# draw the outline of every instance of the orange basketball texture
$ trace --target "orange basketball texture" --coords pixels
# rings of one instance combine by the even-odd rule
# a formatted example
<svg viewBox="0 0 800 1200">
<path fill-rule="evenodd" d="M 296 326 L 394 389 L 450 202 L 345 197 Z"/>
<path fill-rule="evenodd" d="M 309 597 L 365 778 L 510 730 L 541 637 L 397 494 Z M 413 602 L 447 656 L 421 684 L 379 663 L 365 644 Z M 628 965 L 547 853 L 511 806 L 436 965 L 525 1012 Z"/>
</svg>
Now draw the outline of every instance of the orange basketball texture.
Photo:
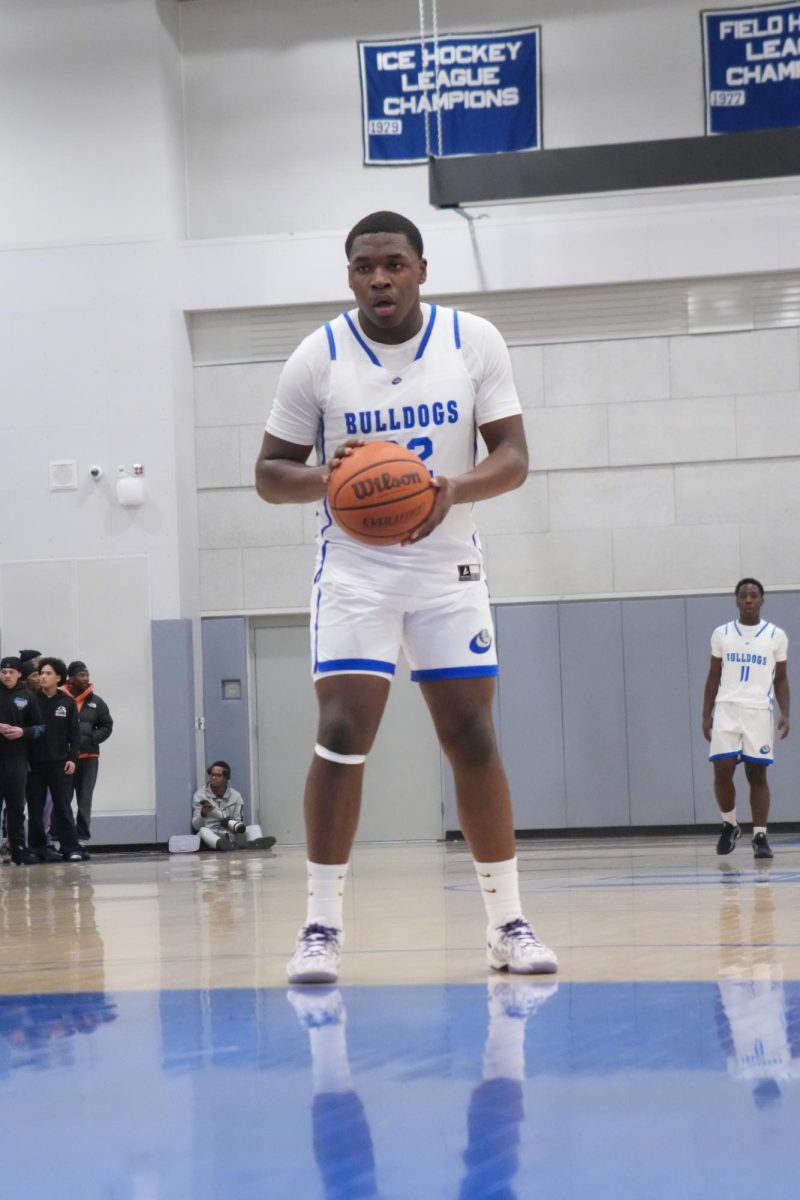
<svg viewBox="0 0 800 1200">
<path fill-rule="evenodd" d="M 356 540 L 369 545 L 391 546 L 401 542 L 425 521 L 435 502 L 435 493 L 428 471 L 421 459 L 411 451 L 392 442 L 377 441 L 358 447 L 332 472 L 328 487 L 328 501 L 331 513 L 340 528 Z"/>
</svg>

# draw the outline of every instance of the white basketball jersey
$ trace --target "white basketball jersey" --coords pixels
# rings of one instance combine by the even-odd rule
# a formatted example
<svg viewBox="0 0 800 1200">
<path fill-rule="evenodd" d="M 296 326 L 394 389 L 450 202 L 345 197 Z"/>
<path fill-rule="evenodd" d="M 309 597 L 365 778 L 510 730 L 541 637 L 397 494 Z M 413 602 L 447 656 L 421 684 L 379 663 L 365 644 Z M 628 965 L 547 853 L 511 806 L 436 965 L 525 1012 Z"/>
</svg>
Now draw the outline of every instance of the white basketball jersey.
<svg viewBox="0 0 800 1200">
<path fill-rule="evenodd" d="M 738 621 L 732 621 L 715 629 L 711 639 L 711 655 L 722 660 L 721 679 L 715 702 L 736 703 L 755 708 L 771 708 L 773 700 L 773 683 L 776 663 L 786 661 L 788 650 L 788 638 L 784 631 L 766 621 L 754 626 L 743 625 Z"/>
<path fill-rule="evenodd" d="M 498 331 L 482 318 L 441 307 L 424 305 L 422 330 L 411 340 L 396 346 L 371 341 L 361 332 L 357 309 L 343 314 L 305 340 L 285 366 L 266 430 L 292 443 L 316 446 L 319 463 L 328 461 L 335 449 L 350 437 L 394 441 L 416 452 L 433 475 L 457 476 L 471 469 L 477 458 L 477 426 L 521 412 L 506 347 Z M 436 595 L 483 577 L 482 554 L 470 505 L 454 505 L 441 525 L 425 540 L 410 546 L 372 547 L 355 542 L 332 521 L 326 500 L 317 507 L 319 550 L 317 576 L 404 595 Z"/>
</svg>

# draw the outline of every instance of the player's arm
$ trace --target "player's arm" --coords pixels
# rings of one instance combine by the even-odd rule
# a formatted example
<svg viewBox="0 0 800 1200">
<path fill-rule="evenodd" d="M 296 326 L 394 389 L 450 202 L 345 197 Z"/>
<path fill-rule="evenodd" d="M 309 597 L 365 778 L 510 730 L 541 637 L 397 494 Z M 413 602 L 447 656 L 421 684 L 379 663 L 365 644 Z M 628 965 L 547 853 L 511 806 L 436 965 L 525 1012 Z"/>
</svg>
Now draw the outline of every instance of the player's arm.
<svg viewBox="0 0 800 1200">
<path fill-rule="evenodd" d="M 261 498 L 270 503 L 303 503 L 318 500 L 325 495 L 329 469 L 326 465 L 317 466 L 309 465 L 307 461 L 313 447 L 309 445 L 299 445 L 279 438 L 267 432 L 264 436 L 255 471 L 256 488 Z"/>
<path fill-rule="evenodd" d="M 790 694 L 787 673 L 787 664 L 785 660 L 776 663 L 774 681 L 774 693 L 780 710 L 780 714 L 777 724 L 778 735 L 781 740 L 788 736 L 790 729 L 789 717 L 790 707 Z"/>
<path fill-rule="evenodd" d="M 432 481 L 437 491 L 437 497 L 429 518 L 409 540 L 417 541 L 431 533 L 441 522 L 454 504 L 471 503 L 491 498 L 515 489 L 523 484 L 528 474 L 528 451 L 522 415 L 516 414 L 481 425 L 480 432 L 488 451 L 487 457 L 466 473 L 452 477 L 437 476 Z"/>
<path fill-rule="evenodd" d="M 703 703 L 702 723 L 703 733 L 707 741 L 711 741 L 711 733 L 713 721 L 713 708 L 720 684 L 722 667 L 722 659 L 712 655 L 708 674 L 705 685 Z"/>
<path fill-rule="evenodd" d="M 490 498 L 515 489 L 525 482 L 528 472 L 528 451 L 523 419 L 520 413 L 484 424 L 479 429 L 488 451 L 487 457 L 465 474 L 453 478 L 450 482 L 455 492 L 454 503 L 471 503 Z"/>
</svg>

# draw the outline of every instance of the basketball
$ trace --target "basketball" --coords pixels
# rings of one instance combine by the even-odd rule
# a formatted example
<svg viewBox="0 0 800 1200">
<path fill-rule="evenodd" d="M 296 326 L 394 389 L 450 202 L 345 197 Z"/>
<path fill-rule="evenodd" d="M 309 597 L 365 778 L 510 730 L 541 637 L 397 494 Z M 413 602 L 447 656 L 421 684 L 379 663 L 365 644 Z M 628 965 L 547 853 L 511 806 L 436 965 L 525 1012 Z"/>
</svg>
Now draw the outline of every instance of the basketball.
<svg viewBox="0 0 800 1200">
<path fill-rule="evenodd" d="M 436 491 L 431 482 L 429 473 L 421 459 L 411 451 L 392 442 L 378 441 L 357 447 L 332 473 L 328 486 L 328 500 L 330 511 L 340 528 L 357 541 L 370 545 L 389 546 L 399 544 L 426 520 L 434 504 Z"/>
</svg>

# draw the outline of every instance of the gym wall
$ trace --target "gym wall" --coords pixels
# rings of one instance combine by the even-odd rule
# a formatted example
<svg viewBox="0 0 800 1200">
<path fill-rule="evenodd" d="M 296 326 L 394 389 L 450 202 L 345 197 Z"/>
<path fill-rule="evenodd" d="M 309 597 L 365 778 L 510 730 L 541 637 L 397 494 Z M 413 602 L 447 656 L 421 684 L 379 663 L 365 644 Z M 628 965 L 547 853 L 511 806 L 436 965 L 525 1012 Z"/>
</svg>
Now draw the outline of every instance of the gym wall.
<svg viewBox="0 0 800 1200">
<path fill-rule="evenodd" d="M 312 7 L 289 0 L 73 0 L 63 5 L 27 0 L 4 10 L 0 132 L 6 152 L 1 205 L 0 337 L 4 375 L 0 414 L 0 491 L 7 514 L 0 559 L 25 586 L 0 598 L 0 647 L 16 650 L 42 563 L 60 562 L 73 580 L 84 562 L 138 562 L 148 587 L 147 611 L 127 612 L 116 566 L 99 569 L 95 586 L 108 602 L 92 612 L 97 650 L 92 666 L 102 694 L 113 677 L 118 639 L 149 647 L 153 622 L 191 622 L 196 715 L 202 713 L 199 615 L 295 608 L 302 568 L 311 555 L 307 514 L 248 509 L 246 538 L 219 547 L 220 530 L 243 519 L 240 494 L 274 380 L 275 364 L 229 362 L 194 368 L 186 316 L 340 303 L 345 299 L 342 236 L 354 219 L 375 207 L 403 208 L 423 226 L 432 266 L 431 293 L 470 297 L 629 285 L 770 275 L 800 271 L 795 182 L 491 208 L 473 212 L 475 243 L 463 215 L 429 209 L 426 168 L 367 169 L 362 166 L 356 39 L 416 31 L 417 6 L 335 0 Z M 788 588 L 795 552 L 797 329 L 743 326 L 740 311 L 709 335 L 657 330 L 641 340 L 622 327 L 598 346 L 577 334 L 558 343 L 514 342 L 537 470 L 525 491 L 483 515 L 497 597 L 550 596 L 546 579 L 558 578 L 561 597 L 672 590 L 667 561 L 679 568 L 676 589 L 728 587 L 739 563 Z M 545 140 L 548 146 L 687 135 L 701 130 L 700 7 L 685 0 L 584 0 L 568 7 L 544 0 L 533 17 L 525 0 L 499 0 L 490 10 L 495 28 L 539 21 L 544 35 Z M 152 806 L 152 761 L 117 758 L 121 729 L 109 745 L 97 811 L 128 787 Z M 133 512 L 116 506 L 110 487 L 118 465 L 146 464 L 147 503 Z M 455 30 L 487 27 L 485 4 L 440 0 L 440 21 Z M 76 462 L 77 488 L 53 493 L 47 483 L 52 461 Z M 203 754 L 181 715 L 182 756 L 202 770 Z M 137 707 L 145 745 L 157 745 L 153 702 Z M 191 687 L 190 663 L 181 664 L 180 685 L 153 661 L 158 687 Z M 203 604 L 199 597 L 198 502 L 203 526 Z M 203 457 L 199 493 L 194 460 L 195 410 Z M 209 475 L 209 440 L 220 439 L 216 479 Z M 653 425 L 665 429 L 661 459 L 647 436 Z M 87 477 L 93 462 L 107 469 L 100 485 Z"/>
</svg>

